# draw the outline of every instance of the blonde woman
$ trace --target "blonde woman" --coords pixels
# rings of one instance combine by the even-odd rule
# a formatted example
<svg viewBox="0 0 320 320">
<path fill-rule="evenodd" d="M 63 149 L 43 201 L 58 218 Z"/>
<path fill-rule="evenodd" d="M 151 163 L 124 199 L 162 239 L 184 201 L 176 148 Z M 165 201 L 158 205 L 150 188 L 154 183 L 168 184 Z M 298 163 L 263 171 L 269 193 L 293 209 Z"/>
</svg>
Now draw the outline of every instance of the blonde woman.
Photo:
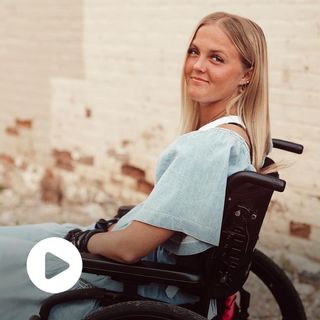
<svg viewBox="0 0 320 320">
<path fill-rule="evenodd" d="M 219 12 L 208 15 L 199 22 L 191 38 L 184 63 L 182 75 L 182 135 L 163 152 L 158 163 L 155 188 L 144 202 L 138 205 L 106 231 L 98 228 L 84 228 L 68 224 L 46 224 L 0 228 L 0 275 L 6 275 L 5 281 L 1 280 L 0 295 L 0 309 L 1 319 L 24 319 L 38 311 L 40 302 L 49 295 L 35 288 L 28 278 L 25 268 L 25 262 L 29 251 L 38 240 L 53 236 L 64 237 L 71 242 L 81 251 L 98 254 L 117 261 L 130 264 L 142 259 L 176 264 L 177 256 L 188 256 L 203 252 L 213 246 L 217 246 L 219 241 L 227 177 L 234 173 L 243 170 L 259 171 L 270 146 L 270 135 L 268 101 L 267 49 L 264 35 L 259 26 L 250 20 L 235 15 Z M 139 286 L 139 295 L 176 304 L 195 302 L 199 298 L 179 290 L 160 285 L 151 284 Z M 80 319 L 98 307 L 94 300 L 87 302 L 64 304 L 53 309 L 50 319 Z M 102 276 L 84 274 L 74 288 L 95 286 L 122 291 L 122 284 Z M 51 268 L 56 272 L 59 267 L 55 265 Z"/>
</svg>

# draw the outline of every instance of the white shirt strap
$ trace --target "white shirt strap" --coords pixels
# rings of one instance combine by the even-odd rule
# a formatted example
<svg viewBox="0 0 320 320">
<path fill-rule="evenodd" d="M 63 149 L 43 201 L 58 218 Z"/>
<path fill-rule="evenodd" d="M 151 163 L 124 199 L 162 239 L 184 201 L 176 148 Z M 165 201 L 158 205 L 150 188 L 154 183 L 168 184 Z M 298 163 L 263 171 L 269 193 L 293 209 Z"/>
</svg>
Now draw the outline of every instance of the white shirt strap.
<svg viewBox="0 0 320 320">
<path fill-rule="evenodd" d="M 198 130 L 202 131 L 206 130 L 219 126 L 223 124 L 232 123 L 237 123 L 244 127 L 245 129 L 245 126 L 240 117 L 238 116 L 224 116 L 206 124 L 198 129 Z"/>
</svg>

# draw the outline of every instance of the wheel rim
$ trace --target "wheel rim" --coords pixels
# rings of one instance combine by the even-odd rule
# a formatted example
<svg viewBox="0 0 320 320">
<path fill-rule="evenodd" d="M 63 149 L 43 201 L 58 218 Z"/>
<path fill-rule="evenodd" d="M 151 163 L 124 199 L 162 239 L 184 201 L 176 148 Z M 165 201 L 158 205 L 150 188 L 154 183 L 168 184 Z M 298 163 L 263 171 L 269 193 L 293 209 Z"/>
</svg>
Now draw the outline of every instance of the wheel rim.
<svg viewBox="0 0 320 320">
<path fill-rule="evenodd" d="M 250 274 L 246 283 L 244 289 L 250 293 L 250 306 L 248 311 L 250 316 L 249 319 L 252 320 L 279 320 L 283 319 L 282 313 L 279 307 L 277 302 L 268 288 L 252 271 Z M 238 302 L 239 305 L 239 299 Z"/>
<path fill-rule="evenodd" d="M 252 268 L 248 280 L 244 286 L 244 287 L 251 295 L 250 307 L 249 311 L 250 315 L 249 319 L 278 320 L 278 319 L 289 320 L 293 319 L 298 320 L 306 320 L 306 317 L 303 305 L 299 296 L 292 283 L 281 268 L 274 263 L 271 259 L 258 250 L 255 250 L 254 254 Z"/>
</svg>

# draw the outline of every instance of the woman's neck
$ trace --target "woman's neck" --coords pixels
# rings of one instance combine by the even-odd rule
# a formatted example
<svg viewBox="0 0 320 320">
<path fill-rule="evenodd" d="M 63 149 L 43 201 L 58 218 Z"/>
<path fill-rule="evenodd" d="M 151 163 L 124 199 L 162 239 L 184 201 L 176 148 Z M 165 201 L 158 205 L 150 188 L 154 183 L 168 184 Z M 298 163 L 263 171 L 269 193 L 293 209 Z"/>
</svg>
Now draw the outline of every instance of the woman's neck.
<svg viewBox="0 0 320 320">
<path fill-rule="evenodd" d="M 208 123 L 224 116 L 227 114 L 226 109 L 225 107 L 221 109 L 220 110 L 215 108 L 203 106 L 199 106 L 199 123 L 198 127 L 202 127 L 204 125 Z M 234 108 L 233 106 L 228 114 L 229 115 L 237 115 L 235 106 Z"/>
</svg>

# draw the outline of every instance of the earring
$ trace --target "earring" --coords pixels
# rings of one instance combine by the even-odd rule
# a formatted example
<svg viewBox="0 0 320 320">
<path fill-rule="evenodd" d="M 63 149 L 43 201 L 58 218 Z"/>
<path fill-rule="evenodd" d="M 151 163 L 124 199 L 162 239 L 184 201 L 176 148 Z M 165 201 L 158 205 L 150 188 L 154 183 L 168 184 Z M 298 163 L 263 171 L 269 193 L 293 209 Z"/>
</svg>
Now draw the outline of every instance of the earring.
<svg viewBox="0 0 320 320">
<path fill-rule="evenodd" d="M 247 88 L 250 82 L 248 79 L 243 85 L 243 89 Z"/>
<path fill-rule="evenodd" d="M 244 91 L 248 86 L 250 82 L 248 79 L 246 82 L 241 85 L 240 86 L 240 91 Z"/>
</svg>

